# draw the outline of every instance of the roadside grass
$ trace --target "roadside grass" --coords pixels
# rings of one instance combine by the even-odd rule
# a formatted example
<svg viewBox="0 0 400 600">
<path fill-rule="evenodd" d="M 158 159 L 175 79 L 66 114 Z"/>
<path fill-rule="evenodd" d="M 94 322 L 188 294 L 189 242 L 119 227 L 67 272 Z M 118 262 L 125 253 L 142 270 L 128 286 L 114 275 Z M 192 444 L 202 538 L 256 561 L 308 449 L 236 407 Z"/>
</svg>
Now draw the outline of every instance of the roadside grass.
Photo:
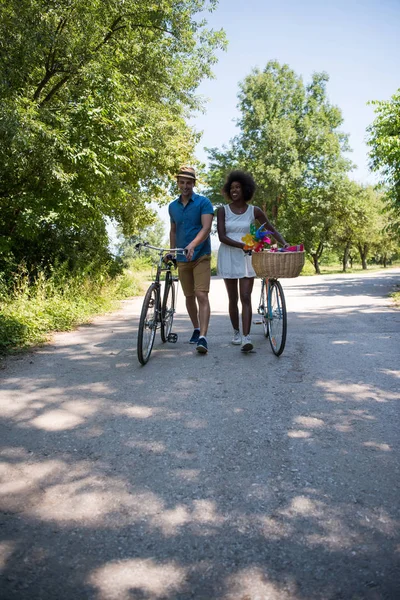
<svg viewBox="0 0 400 600">
<path fill-rule="evenodd" d="M 345 273 L 342 268 L 342 265 L 338 263 L 328 264 L 321 264 L 320 267 L 321 275 L 332 275 L 337 274 L 341 275 L 362 274 L 384 270 L 389 270 L 392 268 L 400 268 L 400 261 L 396 261 L 388 266 L 386 269 L 381 265 L 373 264 L 368 264 L 367 270 L 363 269 L 361 263 L 353 263 L 353 268 L 347 268 Z M 301 275 L 316 275 L 314 267 L 310 260 L 306 259 Z"/>
<path fill-rule="evenodd" d="M 390 295 L 395 305 L 400 308 L 400 291 L 396 291 L 391 294 Z"/>
<path fill-rule="evenodd" d="M 16 280 L 12 293 L 5 294 L 4 290 L 0 290 L 0 354 L 4 355 L 44 343 L 52 332 L 71 330 L 80 324 L 89 322 L 93 316 L 106 313 L 118 309 L 120 299 L 142 294 L 146 272 L 126 269 L 122 275 L 112 278 L 104 274 L 96 277 L 74 278 L 59 278 L 58 272 L 48 279 L 40 274 L 33 284 L 29 284 L 27 274 L 22 274 Z"/>
</svg>

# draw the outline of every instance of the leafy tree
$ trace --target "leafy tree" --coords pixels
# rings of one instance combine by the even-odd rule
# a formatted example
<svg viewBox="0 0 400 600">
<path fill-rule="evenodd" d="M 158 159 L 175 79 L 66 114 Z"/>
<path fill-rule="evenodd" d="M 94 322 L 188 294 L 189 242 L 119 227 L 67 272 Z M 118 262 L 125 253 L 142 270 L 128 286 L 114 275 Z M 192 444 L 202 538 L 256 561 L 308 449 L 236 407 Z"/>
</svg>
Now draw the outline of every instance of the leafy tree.
<svg viewBox="0 0 400 600">
<path fill-rule="evenodd" d="M 318 269 L 318 261 L 323 250 L 327 235 L 332 226 L 331 207 L 338 202 L 337 188 L 351 164 L 343 158 L 343 152 L 348 149 L 347 136 L 339 131 L 343 118 L 340 110 L 328 102 L 326 91 L 328 76 L 324 73 L 315 73 L 310 84 L 305 85 L 300 77 L 286 65 L 281 65 L 275 61 L 269 61 L 263 71 L 256 69 L 240 84 L 239 101 L 240 117 L 238 121 L 240 132 L 231 142 L 229 147 L 220 151 L 213 149 L 209 150 L 210 165 L 208 181 L 211 189 L 209 194 L 216 199 L 227 172 L 236 166 L 252 172 L 257 184 L 257 191 L 253 202 L 270 215 L 276 226 L 284 232 L 287 239 L 305 242 L 313 256 L 314 266 Z M 297 226 L 302 218 L 303 228 Z M 310 236 L 299 239 L 300 234 Z"/>
<path fill-rule="evenodd" d="M 386 192 L 387 199 L 397 215 L 397 218 L 393 224 L 396 228 L 398 233 L 400 232 L 400 145 L 399 141 L 400 137 L 400 88 L 391 98 L 389 101 L 374 101 L 370 103 L 375 106 L 375 112 L 377 116 L 372 124 L 367 129 L 370 135 L 368 143 L 371 148 L 369 155 L 370 157 L 370 166 L 373 171 L 380 171 L 382 178 L 382 183 Z"/>
<path fill-rule="evenodd" d="M 167 246 L 165 238 L 166 237 L 164 223 L 159 217 L 156 217 L 154 223 L 145 227 L 140 233 L 126 237 L 120 233 L 118 237 L 120 241 L 117 252 L 119 257 L 120 257 L 125 261 L 137 257 L 137 252 L 134 246 L 141 240 L 145 240 L 151 245 L 159 247 Z"/>
<path fill-rule="evenodd" d="M 379 223 L 380 230 L 383 234 L 373 245 L 371 251 L 373 254 L 373 259 L 376 264 L 382 264 L 385 269 L 390 262 L 400 256 L 400 249 L 398 237 L 392 228 L 393 216 L 390 211 L 384 210 L 380 216 L 380 225 Z"/>
<path fill-rule="evenodd" d="M 210 77 L 216 49 L 225 45 L 224 33 L 207 30 L 206 21 L 196 18 L 200 11 L 215 8 L 216 0 L 165 0 L 155 3 L 141 0 L 0 0 L 0 239 L 0 268 L 11 269 L 23 259 L 32 265 L 51 263 L 65 255 L 84 260 L 102 250 L 106 256 L 105 217 L 112 218 L 128 234 L 146 225 L 152 219 L 146 202 L 162 195 L 169 178 L 181 162 L 191 159 L 198 136 L 186 123 L 187 116 L 201 105 L 194 92 L 202 78 Z"/>
<path fill-rule="evenodd" d="M 332 243 L 336 236 L 340 221 L 340 216 L 343 212 L 343 205 L 346 200 L 346 179 L 341 176 L 332 179 L 329 185 L 312 187 L 308 188 L 303 186 L 291 192 L 286 206 L 283 224 L 286 238 L 292 240 L 296 243 L 303 242 L 306 250 L 311 259 L 316 273 L 320 274 L 320 262 L 324 252 Z"/>
<path fill-rule="evenodd" d="M 387 236 L 383 226 L 383 217 L 384 205 L 382 201 L 382 195 L 377 193 L 372 186 L 363 186 L 353 181 L 347 181 L 343 189 L 343 200 L 338 214 L 334 238 L 331 243 L 341 257 L 344 272 L 350 260 L 354 255 L 353 251 L 355 247 L 359 253 L 363 269 L 367 269 L 367 259 L 371 249 L 377 245 L 382 247 L 382 242 Z"/>
</svg>

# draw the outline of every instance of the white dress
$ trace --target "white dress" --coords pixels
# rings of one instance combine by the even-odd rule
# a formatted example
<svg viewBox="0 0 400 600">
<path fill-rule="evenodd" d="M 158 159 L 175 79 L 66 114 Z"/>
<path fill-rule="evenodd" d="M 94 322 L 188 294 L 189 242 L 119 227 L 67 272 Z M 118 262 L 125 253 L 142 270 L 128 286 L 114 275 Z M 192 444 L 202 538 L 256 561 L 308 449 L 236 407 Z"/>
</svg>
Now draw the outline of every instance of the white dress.
<svg viewBox="0 0 400 600">
<path fill-rule="evenodd" d="M 244 253 L 242 249 L 221 243 L 218 252 L 217 271 L 218 275 L 225 279 L 237 279 L 247 277 L 255 277 L 256 274 L 252 266 L 251 256 Z M 225 204 L 224 208 L 225 212 L 225 225 L 226 235 L 233 240 L 242 242 L 241 238 L 250 232 L 250 225 L 255 222 L 254 211 L 254 206 L 248 205 L 247 209 L 243 214 L 237 215 L 233 213 L 229 206 Z"/>
</svg>

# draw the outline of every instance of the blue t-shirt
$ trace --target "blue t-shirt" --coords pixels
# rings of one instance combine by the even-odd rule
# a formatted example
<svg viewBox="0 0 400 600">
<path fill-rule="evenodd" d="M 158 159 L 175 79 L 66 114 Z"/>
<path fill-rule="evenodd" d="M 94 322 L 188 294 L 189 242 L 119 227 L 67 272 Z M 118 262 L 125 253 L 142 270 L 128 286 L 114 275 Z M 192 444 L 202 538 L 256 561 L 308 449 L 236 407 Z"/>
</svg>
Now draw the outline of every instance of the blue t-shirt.
<svg viewBox="0 0 400 600">
<path fill-rule="evenodd" d="M 201 217 L 205 214 L 214 214 L 213 206 L 208 198 L 194 193 L 188 203 L 184 206 L 180 197 L 178 198 L 169 205 L 169 212 L 171 223 L 176 224 L 176 247 L 185 248 L 196 236 L 202 228 Z M 210 236 L 206 240 L 199 244 L 195 249 L 193 257 L 193 261 L 204 255 L 211 253 L 211 247 Z M 186 258 L 181 254 L 177 254 L 177 260 L 186 262 Z"/>
</svg>

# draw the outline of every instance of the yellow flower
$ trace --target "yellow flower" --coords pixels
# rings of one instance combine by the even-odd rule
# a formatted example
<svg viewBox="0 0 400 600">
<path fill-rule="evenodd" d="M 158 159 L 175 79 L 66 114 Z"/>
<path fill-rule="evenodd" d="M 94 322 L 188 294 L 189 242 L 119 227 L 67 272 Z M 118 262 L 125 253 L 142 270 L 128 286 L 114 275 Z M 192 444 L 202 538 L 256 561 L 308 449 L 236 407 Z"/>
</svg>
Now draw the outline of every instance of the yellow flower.
<svg viewBox="0 0 400 600">
<path fill-rule="evenodd" d="M 248 249 L 249 249 L 255 246 L 255 242 L 256 243 L 253 237 L 250 233 L 249 233 L 244 236 L 240 239 L 244 242 Z"/>
</svg>

